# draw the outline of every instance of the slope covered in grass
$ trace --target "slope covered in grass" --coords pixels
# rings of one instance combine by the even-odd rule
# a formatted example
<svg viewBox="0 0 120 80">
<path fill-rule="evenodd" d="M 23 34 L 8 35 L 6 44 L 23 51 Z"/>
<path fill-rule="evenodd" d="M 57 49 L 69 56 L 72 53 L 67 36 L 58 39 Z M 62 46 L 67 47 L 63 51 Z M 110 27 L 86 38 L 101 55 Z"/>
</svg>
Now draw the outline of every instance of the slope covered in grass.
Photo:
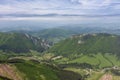
<svg viewBox="0 0 120 80">
<path fill-rule="evenodd" d="M 45 41 L 41 39 L 39 39 L 35 37 L 33 37 L 27 34 L 17 33 L 0 33 L 0 50 L 2 50 L 6 52 L 11 52 L 20 53 L 24 52 L 22 53 L 29 52 L 31 50 L 36 50 L 40 52 L 42 52 L 46 50 L 49 46 L 49 44 Z"/>
<path fill-rule="evenodd" d="M 52 71 L 52 69 L 44 65 L 37 64 L 37 65 L 30 63 L 18 63 L 16 64 L 15 64 L 19 71 L 23 73 L 24 75 L 25 73 L 25 77 L 23 78 L 30 80 L 59 80 L 54 71 Z"/>
<path fill-rule="evenodd" d="M 62 41 L 53 46 L 48 52 L 55 54 L 57 56 L 61 55 L 64 57 L 60 59 L 53 61 L 59 64 L 68 64 L 73 66 L 74 65 L 80 66 L 84 67 L 87 66 L 91 68 L 92 67 L 102 68 L 106 67 L 119 66 L 120 66 L 120 53 L 119 55 L 120 51 L 120 36 L 116 35 L 102 33 L 98 34 L 90 34 L 76 35 L 72 37 Z"/>
<path fill-rule="evenodd" d="M 82 77 L 78 74 L 70 71 L 60 70 L 56 68 L 49 65 L 36 63 L 29 62 L 26 62 L 22 63 L 16 63 L 15 65 L 20 72 L 21 73 L 22 73 L 24 80 L 28 79 L 29 80 L 81 80 Z"/>
<path fill-rule="evenodd" d="M 116 55 L 112 55 L 106 54 L 104 55 L 100 53 L 96 54 L 83 55 L 79 57 L 74 58 L 74 57 L 71 59 L 68 57 L 65 58 L 67 59 L 63 58 L 53 61 L 57 64 L 64 65 L 64 66 L 68 67 L 72 66 L 70 67 L 75 67 L 90 68 L 99 68 L 112 67 L 118 65 L 116 66 L 120 66 L 120 62 L 118 58 L 119 57 L 114 56 Z M 89 66 L 84 66 L 87 65 Z"/>
<path fill-rule="evenodd" d="M 120 48 L 119 50 L 120 46 L 120 36 L 108 34 L 100 33 L 102 34 L 89 34 L 77 35 L 67 39 L 63 41 L 62 41 L 54 46 L 48 51 L 57 55 L 64 55 L 79 54 L 89 54 L 94 53 L 92 54 L 100 53 L 104 53 L 102 54 L 107 53 L 115 54 L 119 56 L 120 56 Z"/>
</svg>

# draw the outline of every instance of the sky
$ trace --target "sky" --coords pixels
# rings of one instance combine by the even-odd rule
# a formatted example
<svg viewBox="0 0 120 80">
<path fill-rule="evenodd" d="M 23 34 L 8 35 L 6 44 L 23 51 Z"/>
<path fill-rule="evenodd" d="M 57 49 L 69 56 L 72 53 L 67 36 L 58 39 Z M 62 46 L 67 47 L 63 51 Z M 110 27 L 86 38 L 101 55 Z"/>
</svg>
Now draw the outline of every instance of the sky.
<svg viewBox="0 0 120 80">
<path fill-rule="evenodd" d="M 0 0 L 0 17 L 1 19 L 6 18 L 23 18 L 27 18 L 44 17 L 69 17 L 73 16 L 78 17 L 78 16 L 83 17 L 120 17 L 120 0 Z"/>
<path fill-rule="evenodd" d="M 13 28 L 15 26 L 21 27 L 21 25 L 24 29 L 24 26 L 58 26 L 76 24 L 88 24 L 90 23 L 95 24 L 112 23 L 115 25 L 120 27 L 120 0 L 0 0 L 0 28 L 7 27 Z"/>
</svg>

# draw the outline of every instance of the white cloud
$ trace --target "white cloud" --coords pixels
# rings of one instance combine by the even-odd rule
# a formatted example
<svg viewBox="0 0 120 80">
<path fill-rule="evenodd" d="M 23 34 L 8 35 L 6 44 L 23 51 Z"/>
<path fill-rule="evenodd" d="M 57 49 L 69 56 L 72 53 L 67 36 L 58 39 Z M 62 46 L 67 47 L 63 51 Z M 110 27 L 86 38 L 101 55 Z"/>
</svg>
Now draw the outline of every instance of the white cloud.
<svg viewBox="0 0 120 80">
<path fill-rule="evenodd" d="M 88 15 L 96 15 L 113 14 L 120 14 L 119 8 L 120 10 L 120 5 L 115 3 L 120 3 L 120 0 L 1 0 L 0 3 L 0 14 L 48 14 L 52 13 L 61 14 L 71 14 Z M 115 5 L 112 5 L 113 4 Z"/>
</svg>

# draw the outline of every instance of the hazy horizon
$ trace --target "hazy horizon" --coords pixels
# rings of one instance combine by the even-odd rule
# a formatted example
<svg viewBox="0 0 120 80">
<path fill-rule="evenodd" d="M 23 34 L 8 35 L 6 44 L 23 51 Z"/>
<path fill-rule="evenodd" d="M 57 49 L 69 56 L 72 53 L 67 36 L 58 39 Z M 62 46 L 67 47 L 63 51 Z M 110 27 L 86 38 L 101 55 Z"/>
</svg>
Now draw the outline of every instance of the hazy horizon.
<svg viewBox="0 0 120 80">
<path fill-rule="evenodd" d="M 5 28 L 12 28 L 19 27 L 17 28 L 23 27 L 23 28 L 27 27 L 31 27 L 36 28 L 36 27 L 45 28 L 58 27 L 60 26 L 82 24 L 88 25 L 89 24 L 99 25 L 106 24 L 113 24 L 119 28 L 120 22 L 120 1 L 118 0 L 90 0 L 92 1 L 86 0 L 11 0 L 1 0 L 0 3 L 0 9 L 1 7 L 0 14 L 0 29 Z M 105 25 L 101 26 L 98 27 L 105 27 Z"/>
</svg>

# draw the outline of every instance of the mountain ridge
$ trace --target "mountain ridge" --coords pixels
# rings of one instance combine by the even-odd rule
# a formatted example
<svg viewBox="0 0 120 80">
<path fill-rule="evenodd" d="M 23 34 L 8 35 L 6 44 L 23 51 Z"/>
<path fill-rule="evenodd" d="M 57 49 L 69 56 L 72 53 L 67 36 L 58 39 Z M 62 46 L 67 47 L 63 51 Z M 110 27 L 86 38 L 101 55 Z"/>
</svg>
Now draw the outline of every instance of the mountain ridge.
<svg viewBox="0 0 120 80">
<path fill-rule="evenodd" d="M 85 53 L 83 54 L 90 53 L 113 53 L 119 55 L 120 49 L 119 51 L 120 44 L 119 39 L 120 41 L 120 37 L 119 35 L 115 35 L 104 33 L 101 33 L 97 34 L 89 34 L 75 35 L 62 41 L 51 48 L 50 49 L 49 51 L 52 53 L 60 54 L 64 54 L 68 55 L 76 53 L 75 54 Z"/>
<path fill-rule="evenodd" d="M 24 33 L 0 33 L 0 38 L 1 36 L 0 41 L 0 50 L 2 50 L 6 52 L 9 51 L 7 52 L 11 51 L 16 53 L 29 52 L 31 50 L 35 50 L 41 52 L 42 52 L 49 48 L 50 46 L 48 42 L 43 39 L 42 39 L 35 37 L 32 36 L 28 34 Z"/>
</svg>

